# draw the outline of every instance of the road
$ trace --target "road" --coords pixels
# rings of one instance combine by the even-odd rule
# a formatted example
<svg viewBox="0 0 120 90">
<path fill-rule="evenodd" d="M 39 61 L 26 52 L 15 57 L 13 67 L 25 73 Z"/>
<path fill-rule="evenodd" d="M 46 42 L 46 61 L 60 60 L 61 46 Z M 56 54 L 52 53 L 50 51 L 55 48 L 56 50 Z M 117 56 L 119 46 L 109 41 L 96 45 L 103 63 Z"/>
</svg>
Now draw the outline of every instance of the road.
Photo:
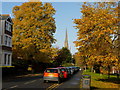
<svg viewBox="0 0 120 90">
<path fill-rule="evenodd" d="M 50 89 L 54 90 L 52 89 L 56 90 L 55 89 L 59 90 L 63 89 L 61 90 L 68 88 L 78 88 L 78 90 L 80 86 L 81 72 L 82 71 L 79 71 L 70 78 L 69 79 L 64 81 L 60 84 L 59 84 L 56 82 L 52 82 L 52 81 L 47 83 L 43 83 L 43 76 L 42 74 L 38 75 L 40 74 L 34 76 L 24 77 L 11 80 L 5 81 L 3 81 L 2 86 L 3 90 L 7 90 L 11 89 L 15 90 L 13 89 L 17 90 L 22 89 L 20 90 L 24 89 L 28 89 L 26 88 L 32 89 L 36 89 L 34 90 L 39 89 L 52 90 Z"/>
</svg>

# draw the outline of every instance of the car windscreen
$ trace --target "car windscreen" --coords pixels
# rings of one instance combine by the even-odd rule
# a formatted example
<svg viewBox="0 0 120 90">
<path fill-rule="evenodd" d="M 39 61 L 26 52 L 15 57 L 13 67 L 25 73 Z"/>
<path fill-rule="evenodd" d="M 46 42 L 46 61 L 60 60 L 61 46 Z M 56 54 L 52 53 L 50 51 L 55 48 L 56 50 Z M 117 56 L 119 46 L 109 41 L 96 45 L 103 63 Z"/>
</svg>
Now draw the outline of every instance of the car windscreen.
<svg viewBox="0 0 120 90">
<path fill-rule="evenodd" d="M 58 73 L 58 70 L 56 69 L 48 69 L 44 72 L 51 73 Z"/>
</svg>

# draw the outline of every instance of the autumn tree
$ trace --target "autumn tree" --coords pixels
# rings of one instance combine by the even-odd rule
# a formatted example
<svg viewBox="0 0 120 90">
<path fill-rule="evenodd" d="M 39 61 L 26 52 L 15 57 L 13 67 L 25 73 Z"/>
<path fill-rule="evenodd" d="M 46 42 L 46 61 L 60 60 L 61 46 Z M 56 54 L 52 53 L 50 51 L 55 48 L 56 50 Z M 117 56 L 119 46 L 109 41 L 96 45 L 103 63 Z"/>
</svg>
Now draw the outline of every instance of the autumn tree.
<svg viewBox="0 0 120 90">
<path fill-rule="evenodd" d="M 55 58 L 54 64 L 58 65 L 57 66 L 68 63 L 72 63 L 72 55 L 69 49 L 68 49 L 64 47 L 57 52 L 57 56 Z"/>
<path fill-rule="evenodd" d="M 55 60 L 56 62 L 56 58 L 58 55 L 58 53 L 60 49 L 57 47 L 52 47 L 49 52 L 49 53 L 51 57 L 50 56 L 51 60 L 50 63 L 54 64 Z"/>
<path fill-rule="evenodd" d="M 13 28 L 13 56 L 14 58 L 18 58 L 26 60 L 32 60 L 30 61 L 36 60 L 42 62 L 50 62 L 51 57 L 50 54 L 52 43 L 55 43 L 56 39 L 55 41 L 53 34 L 54 35 L 56 28 L 55 22 L 55 18 L 53 17 L 56 11 L 55 10 L 52 5 L 53 4 L 47 3 L 42 4 L 42 2 L 26 2 L 19 6 L 15 6 L 13 9 L 13 14 L 14 16 L 13 21 L 14 25 Z"/>
<path fill-rule="evenodd" d="M 82 68 L 86 65 L 86 61 L 85 63 L 84 58 L 82 58 L 79 54 L 79 52 L 78 52 L 74 54 L 73 57 L 75 60 L 75 65 L 78 66 L 82 67 Z"/>
<path fill-rule="evenodd" d="M 74 19 L 74 23 L 76 24 L 76 29 L 78 29 L 78 36 L 77 41 L 73 42 L 75 43 L 76 47 L 78 47 L 79 55 L 82 57 L 86 57 L 86 64 L 94 66 L 94 65 L 101 66 L 107 66 L 108 68 L 118 62 L 118 57 L 114 51 L 115 48 L 114 47 L 113 41 L 115 40 L 115 35 L 118 35 L 118 21 L 119 23 L 118 14 L 118 7 L 117 2 L 98 2 L 96 3 L 84 3 L 81 8 L 82 18 L 78 19 Z"/>
</svg>

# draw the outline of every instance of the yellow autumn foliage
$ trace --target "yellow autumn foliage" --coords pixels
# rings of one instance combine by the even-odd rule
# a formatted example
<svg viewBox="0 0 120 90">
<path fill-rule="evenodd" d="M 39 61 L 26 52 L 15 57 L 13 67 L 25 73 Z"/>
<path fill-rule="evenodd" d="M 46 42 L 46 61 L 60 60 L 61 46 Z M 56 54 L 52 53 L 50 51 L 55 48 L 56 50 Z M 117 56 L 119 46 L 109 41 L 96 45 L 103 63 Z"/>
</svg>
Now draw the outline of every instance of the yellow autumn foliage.
<svg viewBox="0 0 120 90">
<path fill-rule="evenodd" d="M 50 51 L 51 49 L 52 44 L 56 41 L 53 36 L 56 30 L 55 19 L 53 16 L 55 13 L 56 12 L 51 3 L 46 3 L 42 4 L 42 2 L 26 2 L 19 6 L 15 6 L 13 9 L 13 16 L 14 14 L 13 23 L 14 23 L 13 28 L 13 53 L 15 57 L 16 58 L 20 57 L 25 60 L 37 60 L 41 62 L 50 62 L 52 55 Z"/>
<path fill-rule="evenodd" d="M 97 3 L 91 3 L 93 4 L 88 3 L 84 3 L 81 8 L 82 18 L 78 19 L 74 19 L 74 23 L 76 24 L 75 28 L 79 30 L 78 31 L 77 40 L 74 42 L 76 46 L 78 49 L 79 55 L 82 57 L 86 57 L 86 61 L 88 65 L 94 65 L 96 63 L 101 64 L 101 62 L 103 66 L 112 65 L 116 65 L 118 62 L 118 56 L 115 52 L 115 50 L 114 46 L 115 46 L 113 42 L 114 35 L 116 35 L 118 31 L 118 23 L 120 20 L 119 18 L 118 20 L 118 2 L 99 2 Z"/>
</svg>

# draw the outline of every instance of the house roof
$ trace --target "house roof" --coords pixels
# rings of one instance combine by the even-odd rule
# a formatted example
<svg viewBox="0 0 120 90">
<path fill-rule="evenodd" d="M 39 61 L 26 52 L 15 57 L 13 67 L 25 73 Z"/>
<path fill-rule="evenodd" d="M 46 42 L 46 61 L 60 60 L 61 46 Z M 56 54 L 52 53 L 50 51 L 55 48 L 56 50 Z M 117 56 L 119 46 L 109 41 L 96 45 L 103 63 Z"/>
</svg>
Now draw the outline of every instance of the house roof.
<svg viewBox="0 0 120 90">
<path fill-rule="evenodd" d="M 1 15 L 0 16 L 0 20 L 5 20 L 9 18 L 10 17 L 9 14 L 3 14 Z"/>
<path fill-rule="evenodd" d="M 13 24 L 12 20 L 9 14 L 0 14 L 0 20 L 6 20 L 12 23 Z"/>
</svg>

